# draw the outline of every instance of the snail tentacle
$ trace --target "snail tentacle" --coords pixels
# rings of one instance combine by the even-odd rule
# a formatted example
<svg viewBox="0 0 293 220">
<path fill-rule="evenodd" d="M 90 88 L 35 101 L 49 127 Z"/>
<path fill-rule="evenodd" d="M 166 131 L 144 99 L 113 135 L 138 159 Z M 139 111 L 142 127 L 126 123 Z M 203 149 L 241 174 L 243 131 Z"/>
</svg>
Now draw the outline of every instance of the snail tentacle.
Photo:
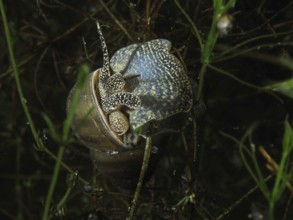
<svg viewBox="0 0 293 220">
<path fill-rule="evenodd" d="M 101 28 L 98 21 L 96 21 L 97 31 L 100 39 L 103 55 L 103 67 L 104 71 L 102 71 L 102 75 L 105 74 L 106 75 L 109 77 L 110 77 L 110 71 L 109 56 L 107 47 L 106 42 L 104 38 L 102 33 Z M 102 77 L 104 76 L 102 76 L 100 76 Z"/>
<path fill-rule="evenodd" d="M 129 108 L 130 109 L 135 109 L 141 106 L 141 102 L 140 98 L 132 93 L 128 92 L 119 92 L 111 95 L 106 99 L 103 107 L 104 109 L 104 111 L 109 112 L 115 110 L 119 107 L 121 106 L 125 106 Z"/>
<path fill-rule="evenodd" d="M 106 86 L 105 86 L 108 93 L 110 94 L 116 92 L 122 91 L 125 85 L 125 79 L 124 81 L 123 77 L 121 73 L 116 73 L 114 74 L 107 79 Z"/>
</svg>

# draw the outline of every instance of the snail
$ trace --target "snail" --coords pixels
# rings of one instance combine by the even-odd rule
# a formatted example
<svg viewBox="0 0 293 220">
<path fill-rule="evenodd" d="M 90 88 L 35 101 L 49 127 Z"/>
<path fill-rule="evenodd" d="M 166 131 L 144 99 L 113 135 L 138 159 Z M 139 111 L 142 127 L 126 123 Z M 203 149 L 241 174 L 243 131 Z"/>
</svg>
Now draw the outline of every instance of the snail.
<svg viewBox="0 0 293 220">
<path fill-rule="evenodd" d="M 154 144 L 148 167 L 147 176 L 151 175 L 161 155 L 162 144 L 160 140 L 160 134 L 179 131 L 186 125 L 190 117 L 190 112 L 193 102 L 193 97 L 191 85 L 185 70 L 178 58 L 170 52 L 171 48 L 171 42 L 165 39 L 156 39 L 141 43 L 132 44 L 116 51 L 110 61 L 105 40 L 98 22 L 97 28 L 103 54 L 103 66 L 92 72 L 87 83 L 80 96 L 78 106 L 75 112 L 72 128 L 79 140 L 90 149 L 93 160 L 98 171 L 104 175 L 116 186 L 127 189 L 135 187 L 141 167 L 144 151 L 146 137 L 154 137 Z M 67 105 L 69 106 L 75 89 L 73 86 L 68 98 Z"/>
</svg>

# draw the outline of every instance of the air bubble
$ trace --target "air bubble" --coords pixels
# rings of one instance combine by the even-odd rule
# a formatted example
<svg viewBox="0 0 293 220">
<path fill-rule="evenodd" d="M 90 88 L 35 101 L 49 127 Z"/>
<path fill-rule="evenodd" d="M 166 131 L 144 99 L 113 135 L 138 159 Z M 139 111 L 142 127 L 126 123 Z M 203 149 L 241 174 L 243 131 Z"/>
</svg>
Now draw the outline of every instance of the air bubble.
<svg viewBox="0 0 293 220">
<path fill-rule="evenodd" d="M 42 134 L 44 135 L 42 135 L 44 140 L 48 140 L 47 133 L 46 129 L 43 129 Z"/>
<path fill-rule="evenodd" d="M 92 191 L 92 186 L 88 184 L 84 184 L 86 185 L 83 185 L 83 189 L 85 192 L 89 192 L 88 193 Z"/>
<path fill-rule="evenodd" d="M 111 151 L 113 150 L 110 150 L 106 151 L 106 154 L 111 156 L 119 154 L 119 151 L 114 151 L 116 150 Z"/>
<path fill-rule="evenodd" d="M 22 98 L 22 101 L 26 104 L 27 104 L 27 100 L 24 98 Z"/>
<path fill-rule="evenodd" d="M 156 154 L 159 152 L 159 148 L 155 146 L 152 146 L 151 151 L 151 153 Z"/>
<path fill-rule="evenodd" d="M 173 170 L 172 174 L 174 175 L 172 176 L 175 176 L 177 171 L 178 170 Z"/>
<path fill-rule="evenodd" d="M 238 126 L 233 126 L 233 130 L 239 130 L 241 128 Z"/>
</svg>

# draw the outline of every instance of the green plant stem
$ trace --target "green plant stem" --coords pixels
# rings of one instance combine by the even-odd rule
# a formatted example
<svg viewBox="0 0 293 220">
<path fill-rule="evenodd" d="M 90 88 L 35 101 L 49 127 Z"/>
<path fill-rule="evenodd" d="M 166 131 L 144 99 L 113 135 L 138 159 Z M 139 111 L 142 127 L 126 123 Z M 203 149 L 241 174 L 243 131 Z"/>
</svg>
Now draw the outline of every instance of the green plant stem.
<svg viewBox="0 0 293 220">
<path fill-rule="evenodd" d="M 199 84 L 198 92 L 196 97 L 196 101 L 199 102 L 201 98 L 203 89 L 204 82 L 204 78 L 207 67 L 207 64 L 203 64 L 201 67 L 199 75 L 199 82 L 198 86 Z"/>
<path fill-rule="evenodd" d="M 48 20 L 46 16 L 42 10 L 40 4 L 40 0 L 36 0 L 36 3 L 39 10 L 39 12 L 45 20 L 48 24 Z"/>
<path fill-rule="evenodd" d="M 65 194 L 62 198 L 58 203 L 56 209 L 58 211 L 63 207 L 67 200 L 72 190 L 71 186 L 70 188 L 69 186 L 66 190 Z"/>
<path fill-rule="evenodd" d="M 254 123 L 248 129 L 242 137 L 240 142 L 236 141 L 239 143 L 239 147 L 240 155 L 245 166 L 248 171 L 259 187 L 261 191 L 265 197 L 269 202 L 270 199 L 270 193 L 268 188 L 265 182 L 264 178 L 262 174 L 256 158 L 254 146 L 253 146 L 251 138 L 253 132 L 256 128 L 258 125 L 258 123 Z M 250 150 L 249 149 L 245 147 L 244 142 L 249 138 Z M 254 169 L 249 165 L 249 161 L 253 162 L 254 168 Z"/>
<path fill-rule="evenodd" d="M 25 114 L 33 136 L 38 148 L 43 150 L 47 153 L 52 157 L 55 158 L 55 155 L 54 155 L 44 147 L 43 143 L 39 137 L 26 103 L 27 102 L 23 94 L 21 83 L 16 63 L 13 48 L 9 29 L 7 19 L 2 0 L 0 0 L 0 9 L 4 27 L 7 43 L 9 54 L 10 60 L 12 67 L 17 89 L 21 104 Z M 67 168 L 67 169 L 73 171 L 68 167 L 64 165 L 66 164 L 62 164 L 62 159 L 65 147 L 64 146 L 60 146 L 56 160 L 53 176 L 48 193 L 46 199 L 45 206 L 43 214 L 43 220 L 47 220 L 49 213 L 50 205 L 55 188 L 57 182 L 61 164 Z M 63 136 L 68 137 L 68 133 Z M 87 181 L 83 181 L 84 183 Z"/>
<path fill-rule="evenodd" d="M 13 73 L 15 78 L 16 85 L 21 104 L 25 114 L 33 136 L 38 148 L 43 150 L 53 158 L 56 158 L 56 162 L 54 172 L 54 174 L 50 187 L 46 201 L 45 210 L 43 218 L 44 220 L 48 214 L 49 207 L 52 196 L 56 183 L 58 175 L 60 168 L 61 160 L 63 155 L 64 149 L 63 145 L 59 149 L 59 151 L 57 157 L 47 149 L 44 147 L 43 143 L 39 137 L 26 103 L 26 99 L 24 97 L 23 93 L 20 79 L 15 59 L 12 43 L 9 29 L 7 19 L 2 0 L 0 0 L 0 7 L 2 19 L 6 37 L 9 54 L 11 64 L 13 69 Z M 66 169 L 73 172 L 69 167 L 64 164 L 62 164 Z M 81 179 L 82 183 L 86 183 L 87 182 Z"/>
<path fill-rule="evenodd" d="M 211 56 L 213 50 L 217 41 L 218 37 L 217 25 L 219 20 L 223 14 L 227 12 L 229 8 L 233 6 L 235 2 L 235 0 L 231 0 L 229 1 L 224 5 L 222 0 L 214 0 L 213 3 L 213 13 L 214 11 L 213 19 L 209 33 L 205 45 L 202 43 L 202 39 L 200 34 L 197 28 L 192 20 L 187 14 L 181 6 L 177 0 L 174 0 L 175 3 L 191 25 L 196 35 L 198 41 L 201 52 L 201 62 L 202 64 L 199 75 L 199 87 L 196 99 L 198 102 L 201 98 L 204 82 L 204 78 L 207 68 L 208 65 L 210 64 Z"/>
<path fill-rule="evenodd" d="M 216 43 L 218 36 L 217 28 L 216 27 L 220 16 L 219 13 L 220 12 L 214 11 L 213 21 L 209 32 L 207 40 L 206 45 L 203 50 L 201 60 L 202 64 L 206 64 L 206 65 L 210 63 L 210 57 L 213 49 Z"/>
<path fill-rule="evenodd" d="M 271 88 L 267 87 L 260 87 L 256 85 L 250 83 L 242 80 L 231 73 L 217 67 L 209 64 L 208 67 L 209 68 L 215 71 L 228 77 L 245 86 L 255 89 L 259 91 L 268 93 L 274 97 L 275 98 L 282 103 L 283 101 L 277 95 L 270 91 L 268 90 Z"/>
<path fill-rule="evenodd" d="M 174 1 L 176 5 L 185 17 L 191 26 L 195 34 L 199 44 L 200 50 L 203 51 L 204 45 L 203 47 L 202 39 L 200 33 L 198 29 L 190 17 L 185 11 L 182 7 L 177 0 L 174 0 Z"/>
<path fill-rule="evenodd" d="M 289 185 L 287 183 L 288 179 L 283 177 L 285 177 L 289 175 L 286 171 L 286 167 L 288 163 L 293 147 L 293 131 L 290 125 L 287 121 L 287 119 L 286 118 L 285 124 L 283 142 L 283 149 L 281 158 L 280 162 L 276 176 L 276 178 L 269 202 L 269 218 L 272 220 L 274 217 L 275 202 L 279 199 L 281 193 L 283 192 L 285 185 Z"/>
<path fill-rule="evenodd" d="M 17 197 L 17 206 L 18 204 L 17 211 L 17 219 L 20 220 L 24 219 L 23 216 L 23 198 L 22 193 L 23 195 L 21 184 L 21 182 L 19 178 L 21 171 L 21 165 L 22 147 L 20 143 L 21 143 L 20 141 L 17 147 L 16 156 L 16 189 L 15 189 Z"/>
<path fill-rule="evenodd" d="M 203 89 L 204 81 L 204 79 L 207 67 L 209 65 L 211 57 L 212 50 L 213 50 L 217 40 L 218 36 L 217 27 L 217 23 L 219 19 L 221 16 L 220 7 L 221 9 L 221 3 L 220 3 L 215 0 L 214 1 L 214 12 L 212 24 L 210 29 L 206 43 L 206 44 L 203 48 L 202 52 L 201 61 L 202 64 L 199 75 L 199 87 L 196 99 L 198 102 L 201 98 Z M 219 4 L 220 4 L 220 6 L 216 5 Z"/>
<path fill-rule="evenodd" d="M 71 98 L 71 103 L 68 108 L 68 113 L 63 125 L 63 129 L 61 141 L 62 144 L 60 145 L 56 159 L 53 175 L 48 192 L 46 199 L 45 206 L 43 214 L 43 220 L 47 220 L 49 213 L 50 206 L 53 195 L 58 178 L 60 170 L 61 165 L 63 165 L 62 160 L 63 154 L 66 146 L 69 142 L 70 136 L 70 130 L 71 124 L 74 118 L 74 113 L 76 108 L 81 91 L 83 87 L 87 81 L 89 76 L 89 71 L 87 65 L 83 65 L 80 69 L 77 81 L 75 88 L 75 92 Z M 55 139 L 60 141 L 60 137 L 59 139 L 57 132 L 49 118 L 45 117 L 45 121 L 46 120 L 51 132 L 51 135 L 56 138 Z M 54 157 L 54 155 L 50 153 L 51 156 Z M 50 151 L 46 150 L 47 154 Z M 62 201 L 63 204 L 66 200 Z M 67 197 L 64 197 L 65 200 Z M 74 173 L 73 170 L 72 173 Z"/>
<path fill-rule="evenodd" d="M 44 147 L 42 142 L 38 135 L 37 131 L 34 124 L 26 103 L 27 102 L 23 94 L 21 83 L 16 63 L 12 44 L 11 37 L 8 25 L 7 19 L 2 0 L 0 0 L 0 7 L 3 23 L 4 28 L 6 37 L 9 54 L 10 61 L 12 66 L 13 72 L 15 79 L 17 89 L 21 104 L 25 114 L 32 133 L 35 141 L 37 145 L 40 149 L 43 149 Z"/>
<path fill-rule="evenodd" d="M 291 190 L 290 180 L 292 176 L 291 170 L 287 170 L 288 164 L 289 159 L 293 149 L 293 131 L 286 118 L 283 140 L 283 145 L 282 154 L 281 158 L 280 163 L 276 169 L 276 178 L 272 189 L 270 192 L 266 182 L 266 180 L 262 174 L 261 170 L 256 157 L 255 149 L 252 145 L 252 140 L 251 136 L 256 124 L 249 129 L 245 134 L 239 143 L 240 145 L 240 154 L 244 164 L 252 177 L 254 179 L 264 196 L 268 201 L 268 215 L 269 220 L 274 220 L 275 209 L 275 205 L 281 194 L 286 186 Z M 254 171 L 249 164 L 244 153 L 244 142 L 248 137 L 251 149 L 246 151 L 246 152 L 254 166 Z"/>
<path fill-rule="evenodd" d="M 263 88 L 247 82 L 240 79 L 234 75 L 226 71 L 216 67 L 217 66 L 209 65 L 208 66 L 209 68 L 215 71 L 217 71 L 217 72 L 227 76 L 231 78 L 237 82 L 244 85 L 248 87 L 250 87 L 254 89 L 266 91 Z"/>
<path fill-rule="evenodd" d="M 269 206 L 268 215 L 269 220 L 274 220 L 274 213 L 275 201 L 273 201 L 272 198 L 269 202 Z"/>
<path fill-rule="evenodd" d="M 42 220 L 47 220 L 48 218 L 50 206 L 53 195 L 58 178 L 61 165 L 64 152 L 65 148 L 64 146 L 60 146 L 58 152 L 56 161 L 54 169 L 53 175 L 48 192 L 46 199 L 45 206 L 43 214 Z"/>
<path fill-rule="evenodd" d="M 50 149 L 45 148 L 44 150 L 50 157 L 56 161 L 57 159 L 56 155 L 49 150 Z M 62 162 L 61 164 L 63 168 L 64 168 L 71 173 L 74 173 L 74 169 L 73 171 L 69 166 Z M 79 175 L 78 181 L 82 183 L 87 185 L 88 183 L 89 185 L 88 181 L 87 181 L 81 177 Z"/>
<path fill-rule="evenodd" d="M 293 147 L 293 131 L 290 125 L 287 121 L 287 119 L 286 118 L 284 129 L 283 145 L 283 149 L 281 159 L 278 170 L 275 182 L 274 187 L 272 194 L 273 199 L 276 200 L 279 198 L 280 192 L 280 187 L 282 190 L 283 186 L 281 185 L 283 180 L 284 183 L 285 182 L 289 180 L 284 179 L 284 176 L 287 176 L 286 169 L 287 166 L 289 161 L 290 155 L 292 153 Z M 283 185 L 287 185 L 285 184 L 283 183 Z"/>
<path fill-rule="evenodd" d="M 144 180 L 145 172 L 147 171 L 149 159 L 150 158 L 152 141 L 151 137 L 147 137 L 146 142 L 146 146 L 145 148 L 143 160 L 140 173 L 139 178 L 134 196 L 130 210 L 127 220 L 132 220 L 138 203 L 138 200 L 142 186 L 143 180 Z"/>
<path fill-rule="evenodd" d="M 249 43 L 253 43 L 258 41 L 260 40 L 264 40 L 269 38 L 282 36 L 290 34 L 292 34 L 293 31 L 290 30 L 290 31 L 280 33 L 268 34 L 258 36 L 254 37 L 232 46 L 233 47 L 227 48 L 218 56 L 218 58 L 213 59 L 213 63 L 218 62 L 224 61 L 222 59 L 223 56 L 225 61 L 226 60 L 224 56 L 224 55 L 228 54 L 232 54 L 236 52 L 234 51 L 239 51 L 241 47 L 242 48 L 245 48 L 245 46 L 248 46 L 250 49 L 249 44 Z M 253 48 L 255 48 L 254 46 Z"/>
<path fill-rule="evenodd" d="M 214 0 L 214 14 L 212 23 L 208 36 L 205 46 L 203 43 L 200 33 L 192 20 L 184 10 L 181 6 L 177 0 L 173 0 L 179 9 L 187 19 L 196 35 L 196 37 L 198 41 L 201 52 L 201 62 L 202 64 L 199 75 L 199 85 L 198 92 L 196 98 L 198 102 L 201 98 L 203 88 L 205 72 L 206 72 L 207 66 L 210 62 L 210 56 L 213 49 L 216 43 L 218 35 L 216 26 L 219 19 L 221 15 L 221 11 L 222 1 L 220 1 Z"/>
<path fill-rule="evenodd" d="M 99 0 L 100 4 L 103 6 L 106 11 L 114 21 L 120 28 L 131 42 L 135 42 L 134 41 L 133 37 L 129 33 L 127 29 L 128 28 L 125 28 L 122 24 L 111 11 L 108 7 L 103 0 Z"/>
</svg>

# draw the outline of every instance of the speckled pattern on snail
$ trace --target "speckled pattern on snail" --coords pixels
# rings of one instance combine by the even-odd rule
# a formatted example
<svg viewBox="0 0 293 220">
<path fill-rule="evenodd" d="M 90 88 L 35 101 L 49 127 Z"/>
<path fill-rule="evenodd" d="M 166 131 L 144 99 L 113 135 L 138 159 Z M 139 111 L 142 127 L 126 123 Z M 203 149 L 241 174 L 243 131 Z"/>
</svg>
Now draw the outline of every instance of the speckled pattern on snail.
<svg viewBox="0 0 293 220">
<path fill-rule="evenodd" d="M 146 136 L 158 136 L 162 133 L 178 132 L 188 123 L 193 102 L 193 96 L 190 82 L 183 66 L 177 57 L 171 53 L 171 42 L 165 39 L 157 39 L 142 43 L 135 43 L 116 51 L 110 61 L 105 40 L 98 22 L 97 27 L 103 54 L 103 66 L 91 73 L 88 83 L 82 91 L 74 117 L 72 127 L 77 137 L 90 149 L 93 160 L 98 170 L 106 176 L 115 184 L 127 189 L 136 185 L 144 153 L 145 141 Z M 159 158 L 159 153 L 153 153 L 150 159 L 149 174 L 153 170 Z M 74 86 L 68 98 L 68 105 L 70 104 L 72 95 L 75 90 Z M 154 143 L 156 147 L 161 148 L 160 143 Z"/>
</svg>

